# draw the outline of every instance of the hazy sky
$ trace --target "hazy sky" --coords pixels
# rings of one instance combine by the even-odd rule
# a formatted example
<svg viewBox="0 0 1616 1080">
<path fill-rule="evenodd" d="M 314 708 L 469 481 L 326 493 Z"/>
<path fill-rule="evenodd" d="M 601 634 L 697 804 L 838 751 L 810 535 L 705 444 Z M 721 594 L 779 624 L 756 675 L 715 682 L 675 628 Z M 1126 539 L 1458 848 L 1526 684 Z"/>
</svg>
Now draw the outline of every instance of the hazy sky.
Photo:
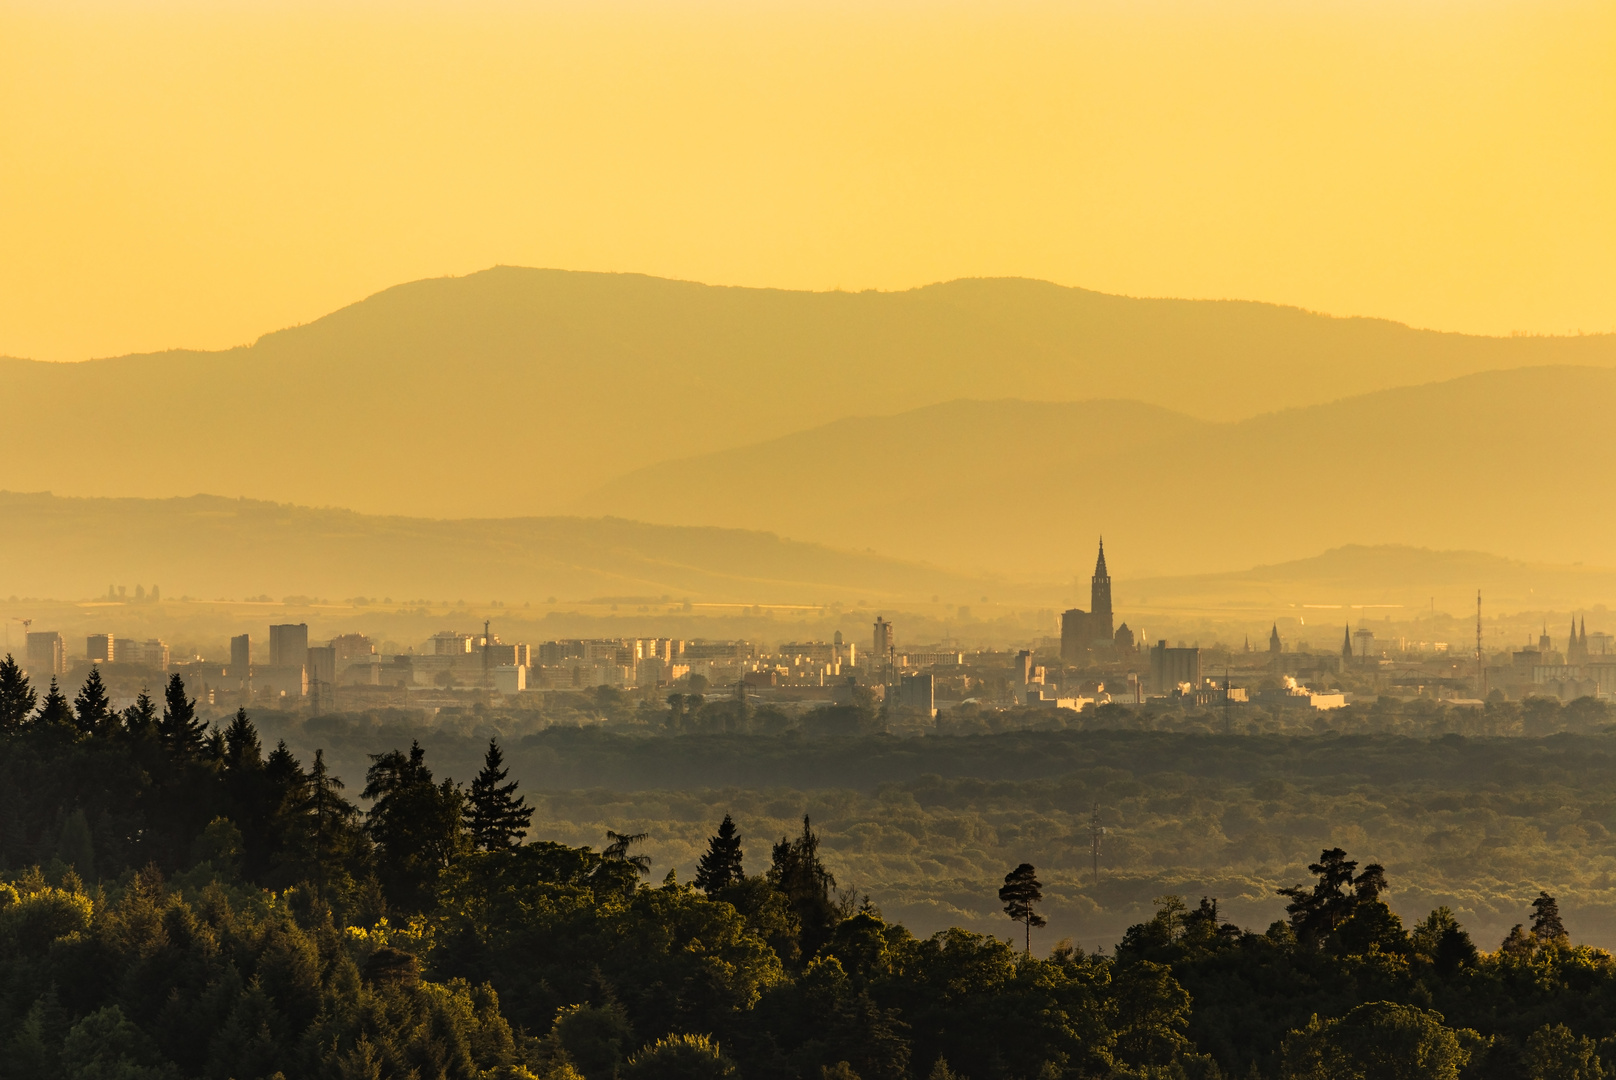
<svg viewBox="0 0 1616 1080">
<path fill-rule="evenodd" d="M 1495 333 L 1616 330 L 1616 3 L 1268 0 L 1023 3 L 318 3 L 0 3 L 0 353 L 62 360 L 171 346 L 222 347 L 310 318 L 393 283 L 502 263 L 651 273 L 721 283 L 815 288 L 900 288 L 956 276 L 1016 274 L 1127 294 L 1268 299 L 1341 314 L 1380 314 L 1425 326 Z"/>
</svg>

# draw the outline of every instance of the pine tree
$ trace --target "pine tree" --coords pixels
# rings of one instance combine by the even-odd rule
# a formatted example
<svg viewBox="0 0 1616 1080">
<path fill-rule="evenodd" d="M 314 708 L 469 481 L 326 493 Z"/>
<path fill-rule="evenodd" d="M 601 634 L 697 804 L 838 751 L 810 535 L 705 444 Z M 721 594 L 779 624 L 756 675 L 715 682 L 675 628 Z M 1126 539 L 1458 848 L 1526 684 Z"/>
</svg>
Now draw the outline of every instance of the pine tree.
<svg viewBox="0 0 1616 1080">
<path fill-rule="evenodd" d="M 187 697 L 185 685 L 178 673 L 172 675 L 165 690 L 165 706 L 159 729 L 164 744 L 172 755 L 179 757 L 198 757 L 203 753 L 205 742 L 205 725 L 196 717 L 195 700 Z"/>
<path fill-rule="evenodd" d="M 93 667 L 74 700 L 74 723 L 81 735 L 90 736 L 107 732 L 111 729 L 113 715 L 109 698 L 97 667 Z"/>
<path fill-rule="evenodd" d="M 1532 937 L 1542 944 L 1547 944 L 1567 939 L 1568 935 L 1560 916 L 1556 898 L 1541 890 L 1539 897 L 1532 902 L 1534 914 L 1531 930 Z"/>
<path fill-rule="evenodd" d="M 71 728 L 74 722 L 72 710 L 53 676 L 46 696 L 36 716 L 35 723 L 44 726 L 57 726 Z"/>
<path fill-rule="evenodd" d="M 699 860 L 694 884 L 710 896 L 744 879 L 743 856 L 740 836 L 730 815 L 726 814 L 715 835 L 710 838 L 708 851 Z"/>
<path fill-rule="evenodd" d="M 504 783 L 508 774 L 497 740 L 490 739 L 483 768 L 471 785 L 466 823 L 474 847 L 486 851 L 507 850 L 518 846 L 531 824 L 533 809 L 527 806 L 525 798 L 515 796 L 518 782 Z"/>
<path fill-rule="evenodd" d="M 1009 917 L 1024 924 L 1026 940 L 1026 951 L 1030 956 L 1030 932 L 1032 928 L 1045 926 L 1046 922 L 1035 910 L 1035 905 L 1042 900 L 1041 883 L 1037 880 L 1035 867 L 1028 863 L 1022 863 L 1006 875 L 998 896 L 1003 904 L 1003 909 Z"/>
<path fill-rule="evenodd" d="M 37 704 L 37 695 L 31 686 L 27 677 L 11 655 L 7 654 L 0 664 L 0 735 L 15 734 L 26 725 Z"/>
</svg>

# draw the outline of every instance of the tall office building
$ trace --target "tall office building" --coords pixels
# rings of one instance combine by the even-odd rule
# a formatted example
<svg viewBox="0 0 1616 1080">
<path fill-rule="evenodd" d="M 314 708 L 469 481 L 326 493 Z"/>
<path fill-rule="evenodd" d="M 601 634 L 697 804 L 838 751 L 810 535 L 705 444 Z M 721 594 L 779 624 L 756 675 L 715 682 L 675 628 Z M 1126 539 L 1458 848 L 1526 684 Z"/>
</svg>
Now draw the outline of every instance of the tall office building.
<svg viewBox="0 0 1616 1080">
<path fill-rule="evenodd" d="M 29 632 L 26 636 L 27 669 L 31 677 L 37 680 L 65 674 L 65 642 L 58 632 Z"/>
<path fill-rule="evenodd" d="M 308 624 L 281 624 L 269 626 L 270 667 L 305 667 L 308 660 Z"/>
<path fill-rule="evenodd" d="M 116 645 L 115 636 L 111 634 L 89 635 L 86 640 L 86 658 L 92 662 L 101 663 L 110 663 L 116 660 Z"/>
<path fill-rule="evenodd" d="M 242 634 L 231 638 L 230 647 L 230 674 L 240 677 L 244 677 L 249 673 L 251 662 L 250 635 Z"/>
<path fill-rule="evenodd" d="M 878 666 L 887 663 L 891 656 L 894 646 L 894 636 L 893 625 L 882 617 L 878 617 L 875 621 L 873 628 L 873 642 L 874 654 L 873 663 Z"/>
</svg>

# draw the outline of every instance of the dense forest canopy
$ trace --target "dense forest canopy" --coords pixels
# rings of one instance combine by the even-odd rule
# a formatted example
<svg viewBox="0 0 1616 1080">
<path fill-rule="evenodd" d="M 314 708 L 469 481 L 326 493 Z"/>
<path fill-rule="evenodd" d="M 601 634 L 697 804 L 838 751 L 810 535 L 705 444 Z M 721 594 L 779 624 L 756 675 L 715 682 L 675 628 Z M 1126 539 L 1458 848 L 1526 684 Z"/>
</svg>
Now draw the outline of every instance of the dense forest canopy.
<svg viewBox="0 0 1616 1080">
<path fill-rule="evenodd" d="M 654 1080 L 661 1077 L 982 1080 L 1066 1077 L 1597 1077 L 1616 1062 L 1616 959 L 1571 939 L 1577 925 L 1548 889 L 1521 898 L 1513 927 L 1497 946 L 1473 936 L 1447 906 L 1404 920 L 1387 904 L 1402 886 L 1397 867 L 1330 844 L 1283 889 L 1283 917 L 1243 930 L 1212 895 L 1165 895 L 1106 952 L 1041 939 L 1045 882 L 1029 857 L 998 865 L 982 886 L 1005 904 L 996 935 L 955 928 L 920 937 L 886 917 L 831 856 L 812 817 L 776 836 L 712 818 L 694 883 L 653 875 L 644 832 L 623 822 L 597 848 L 547 839 L 549 798 L 523 791 L 498 740 L 489 739 L 466 785 L 436 773 L 432 747 L 417 742 L 370 754 L 360 779 L 343 780 L 324 755 L 271 746 L 247 712 L 207 727 L 181 680 L 117 712 L 94 677 L 69 702 L 54 685 L 36 689 L 7 661 L 0 675 L 0 1021 L 8 1077 L 448 1077 Z M 1471 779 L 1482 793 L 1522 777 L 1572 786 L 1593 773 L 1591 735 L 1566 754 L 1551 741 L 1515 740 L 1523 760 Z M 1387 746 L 1368 739 L 1318 748 L 1255 744 L 1323 777 L 1329 752 L 1381 782 L 1416 773 L 1407 739 Z M 1175 752 L 1184 776 L 1234 770 L 1233 749 L 1205 737 Z M 1154 738 L 1153 751 L 1171 758 L 1173 736 L 1112 733 L 1089 751 L 1106 771 L 1126 739 Z M 1464 739 L 1429 743 L 1452 759 L 1436 779 L 1453 783 L 1478 764 Z M 978 790 L 1038 783 L 1037 746 L 1010 746 L 1023 778 L 977 781 Z M 996 772 L 983 740 L 953 740 Z M 967 782 L 928 773 L 909 789 Z"/>
</svg>

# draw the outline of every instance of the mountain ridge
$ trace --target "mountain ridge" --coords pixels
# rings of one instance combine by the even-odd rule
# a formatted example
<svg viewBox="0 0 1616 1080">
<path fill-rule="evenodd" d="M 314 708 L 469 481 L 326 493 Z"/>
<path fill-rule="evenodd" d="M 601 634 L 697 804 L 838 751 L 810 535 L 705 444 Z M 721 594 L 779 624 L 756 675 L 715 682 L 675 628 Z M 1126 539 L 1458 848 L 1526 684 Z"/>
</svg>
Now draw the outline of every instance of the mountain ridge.
<svg viewBox="0 0 1616 1080">
<path fill-rule="evenodd" d="M 0 391 L 12 405 L 12 438 L 0 444 L 0 473 L 8 487 L 85 495 L 164 497 L 199 491 L 389 514 L 454 517 L 555 514 L 603 482 L 639 466 L 734 448 L 859 413 L 903 411 L 960 398 L 1129 398 L 1214 420 L 1333 399 L 1353 391 L 1497 368 L 1569 361 L 1616 366 L 1616 337 L 1503 339 L 1414 330 L 1386 320 L 1333 317 L 1257 302 L 1121 298 L 1027 279 L 963 279 L 896 293 L 819 293 L 713 286 L 648 277 L 501 267 L 464 277 L 405 282 L 315 320 L 219 353 L 179 350 L 64 364 L 17 360 L 0 363 Z"/>
</svg>

